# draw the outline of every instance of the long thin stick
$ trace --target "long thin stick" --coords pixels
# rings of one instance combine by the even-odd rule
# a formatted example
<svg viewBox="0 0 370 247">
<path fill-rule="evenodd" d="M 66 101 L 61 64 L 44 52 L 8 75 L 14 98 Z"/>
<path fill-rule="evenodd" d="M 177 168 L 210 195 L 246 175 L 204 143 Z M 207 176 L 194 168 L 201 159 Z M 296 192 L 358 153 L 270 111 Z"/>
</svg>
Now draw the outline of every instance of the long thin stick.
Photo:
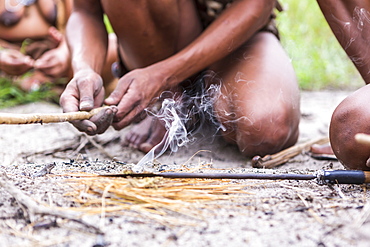
<svg viewBox="0 0 370 247">
<path fill-rule="evenodd" d="M 263 157 L 257 156 L 254 157 L 251 162 L 253 167 L 258 168 L 272 168 L 282 164 L 286 162 L 292 158 L 293 157 L 299 155 L 303 151 L 307 149 L 314 144 L 322 144 L 330 142 L 328 137 L 323 137 L 325 138 L 320 138 L 315 140 L 311 140 L 307 142 L 299 144 L 296 145 L 281 151 L 275 154 L 271 155 L 267 155 Z"/>
<path fill-rule="evenodd" d="M 152 177 L 175 178 L 189 178 L 212 179 L 250 179 L 273 180 L 311 180 L 316 179 L 318 184 L 324 185 L 325 184 L 357 184 L 370 183 L 370 172 L 366 171 L 354 170 L 337 170 L 327 171 L 321 170 L 311 174 L 288 174 L 284 173 L 280 174 L 274 173 L 271 174 L 267 173 L 195 173 L 173 172 L 151 173 L 129 173 L 107 174 L 101 174 L 96 176 L 105 177 L 121 177 L 125 178 L 130 177 Z"/>
<path fill-rule="evenodd" d="M 109 107 L 109 106 L 102 107 L 96 108 L 88 112 L 86 111 L 75 112 L 63 113 L 41 114 L 22 114 L 4 113 L 0 113 L 0 124 L 20 124 L 47 123 L 51 123 L 64 122 L 76 120 L 83 120 L 88 119 L 100 112 L 100 111 Z"/>
</svg>

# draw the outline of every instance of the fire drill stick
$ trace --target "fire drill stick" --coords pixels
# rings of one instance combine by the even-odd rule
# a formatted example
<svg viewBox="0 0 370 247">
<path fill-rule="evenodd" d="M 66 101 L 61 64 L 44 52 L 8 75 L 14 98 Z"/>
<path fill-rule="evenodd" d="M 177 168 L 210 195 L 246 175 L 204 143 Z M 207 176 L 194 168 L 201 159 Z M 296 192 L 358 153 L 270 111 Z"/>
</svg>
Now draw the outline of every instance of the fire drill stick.
<svg viewBox="0 0 370 247">
<path fill-rule="evenodd" d="M 109 106 L 102 107 L 96 108 L 88 112 L 86 111 L 73 112 L 63 113 L 39 114 L 22 114 L 4 113 L 0 113 L 0 124 L 28 124 L 41 123 L 39 124 L 47 123 L 51 123 L 64 122 L 78 120 L 85 120 L 90 118 Z"/>
<path fill-rule="evenodd" d="M 121 177 L 125 178 L 132 177 L 152 177 L 175 178 L 188 178 L 211 179 L 246 179 L 269 180 L 316 180 L 317 183 L 321 185 L 330 184 L 359 184 L 370 183 L 370 172 L 357 170 L 334 170 L 330 171 L 320 170 L 312 174 L 283 174 L 255 173 L 193 173 L 173 172 L 151 173 L 136 173 L 102 174 L 98 176 L 105 177 Z"/>
</svg>

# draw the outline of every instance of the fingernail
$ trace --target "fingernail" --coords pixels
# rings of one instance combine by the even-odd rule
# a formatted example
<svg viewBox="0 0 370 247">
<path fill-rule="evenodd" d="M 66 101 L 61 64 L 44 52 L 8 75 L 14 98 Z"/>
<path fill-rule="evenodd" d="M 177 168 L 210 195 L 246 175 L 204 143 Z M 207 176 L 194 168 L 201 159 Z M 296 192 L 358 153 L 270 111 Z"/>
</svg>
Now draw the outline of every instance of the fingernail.
<svg viewBox="0 0 370 247">
<path fill-rule="evenodd" d="M 108 114 L 109 115 L 113 113 L 113 109 L 109 108 L 107 108 L 105 112 L 105 114 Z"/>
<path fill-rule="evenodd" d="M 86 101 L 84 101 L 80 103 L 80 109 L 83 110 L 87 110 L 91 108 L 92 107 L 90 103 Z"/>
<path fill-rule="evenodd" d="M 118 108 L 116 106 L 112 106 L 111 108 L 113 113 L 114 113 L 114 114 L 118 112 Z"/>
</svg>

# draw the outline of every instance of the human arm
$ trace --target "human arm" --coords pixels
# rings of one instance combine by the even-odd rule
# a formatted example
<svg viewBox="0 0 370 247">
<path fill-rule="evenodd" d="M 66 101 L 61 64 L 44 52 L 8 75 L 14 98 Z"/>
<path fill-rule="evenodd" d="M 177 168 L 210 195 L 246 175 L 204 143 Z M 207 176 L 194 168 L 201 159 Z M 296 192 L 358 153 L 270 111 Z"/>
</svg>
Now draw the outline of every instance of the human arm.
<svg viewBox="0 0 370 247">
<path fill-rule="evenodd" d="M 99 0 L 75 0 L 72 12 L 67 24 L 66 33 L 67 41 L 71 52 L 72 64 L 74 75 L 72 79 L 68 84 L 60 99 L 60 103 L 64 112 L 70 112 L 82 110 L 89 110 L 101 106 L 103 102 L 105 94 L 102 79 L 99 74 L 101 73 L 105 60 L 107 48 L 108 37 L 103 20 L 103 11 Z M 109 126 L 114 113 L 114 110 L 108 108 L 105 113 L 110 116 L 103 115 L 109 120 L 103 121 L 98 117 L 95 119 L 72 122 L 78 129 L 92 135 L 104 132 Z"/>
<path fill-rule="evenodd" d="M 273 0 L 258 1 L 248 0 L 242 1 L 234 1 L 229 8 L 222 13 L 201 35 L 181 51 L 166 59 L 153 64 L 147 67 L 134 70 L 121 78 L 116 89 L 105 102 L 110 105 L 118 105 L 119 110 L 113 125 L 116 129 L 120 129 L 126 126 L 150 103 L 152 99 L 159 96 L 161 92 L 170 88 L 175 87 L 184 80 L 206 68 L 210 65 L 232 53 L 243 44 L 268 22 L 271 13 L 275 3 Z"/>
<path fill-rule="evenodd" d="M 366 85 L 370 83 L 370 49 L 369 45 L 370 39 L 370 1 L 366 0 L 317 0 L 321 10 L 337 39 L 365 81 Z"/>
</svg>

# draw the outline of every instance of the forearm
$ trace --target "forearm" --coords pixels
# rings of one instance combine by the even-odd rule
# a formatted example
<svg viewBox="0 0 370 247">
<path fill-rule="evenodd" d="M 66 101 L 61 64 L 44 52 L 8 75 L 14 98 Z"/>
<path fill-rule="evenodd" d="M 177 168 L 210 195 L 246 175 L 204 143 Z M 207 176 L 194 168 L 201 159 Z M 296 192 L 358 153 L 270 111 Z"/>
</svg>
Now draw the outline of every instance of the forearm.
<svg viewBox="0 0 370 247">
<path fill-rule="evenodd" d="M 77 6 L 76 3 L 84 1 L 75 1 L 75 7 L 69 19 L 66 30 L 66 36 L 72 59 L 72 65 L 74 73 L 84 69 L 91 69 L 100 74 L 103 68 L 107 51 L 108 39 L 108 35 L 103 20 L 103 14 L 101 8 L 94 8 L 94 11 Z"/>
<path fill-rule="evenodd" d="M 246 0 L 242 1 L 236 1 L 217 18 L 201 35 L 188 46 L 177 54 L 161 62 L 164 68 L 170 71 L 171 77 L 168 82 L 170 85 L 175 84 L 206 68 L 210 65 L 225 57 L 234 51 L 247 41 L 260 29 L 267 23 L 275 4 L 274 0 L 257 1 L 253 0 Z"/>
<path fill-rule="evenodd" d="M 369 72 L 370 68 L 370 50 L 369 46 L 370 38 L 370 1 L 366 0 L 317 0 L 318 3 L 329 25 L 337 39 L 349 57 L 352 61 L 367 84 L 370 83 L 370 76 Z"/>
</svg>

